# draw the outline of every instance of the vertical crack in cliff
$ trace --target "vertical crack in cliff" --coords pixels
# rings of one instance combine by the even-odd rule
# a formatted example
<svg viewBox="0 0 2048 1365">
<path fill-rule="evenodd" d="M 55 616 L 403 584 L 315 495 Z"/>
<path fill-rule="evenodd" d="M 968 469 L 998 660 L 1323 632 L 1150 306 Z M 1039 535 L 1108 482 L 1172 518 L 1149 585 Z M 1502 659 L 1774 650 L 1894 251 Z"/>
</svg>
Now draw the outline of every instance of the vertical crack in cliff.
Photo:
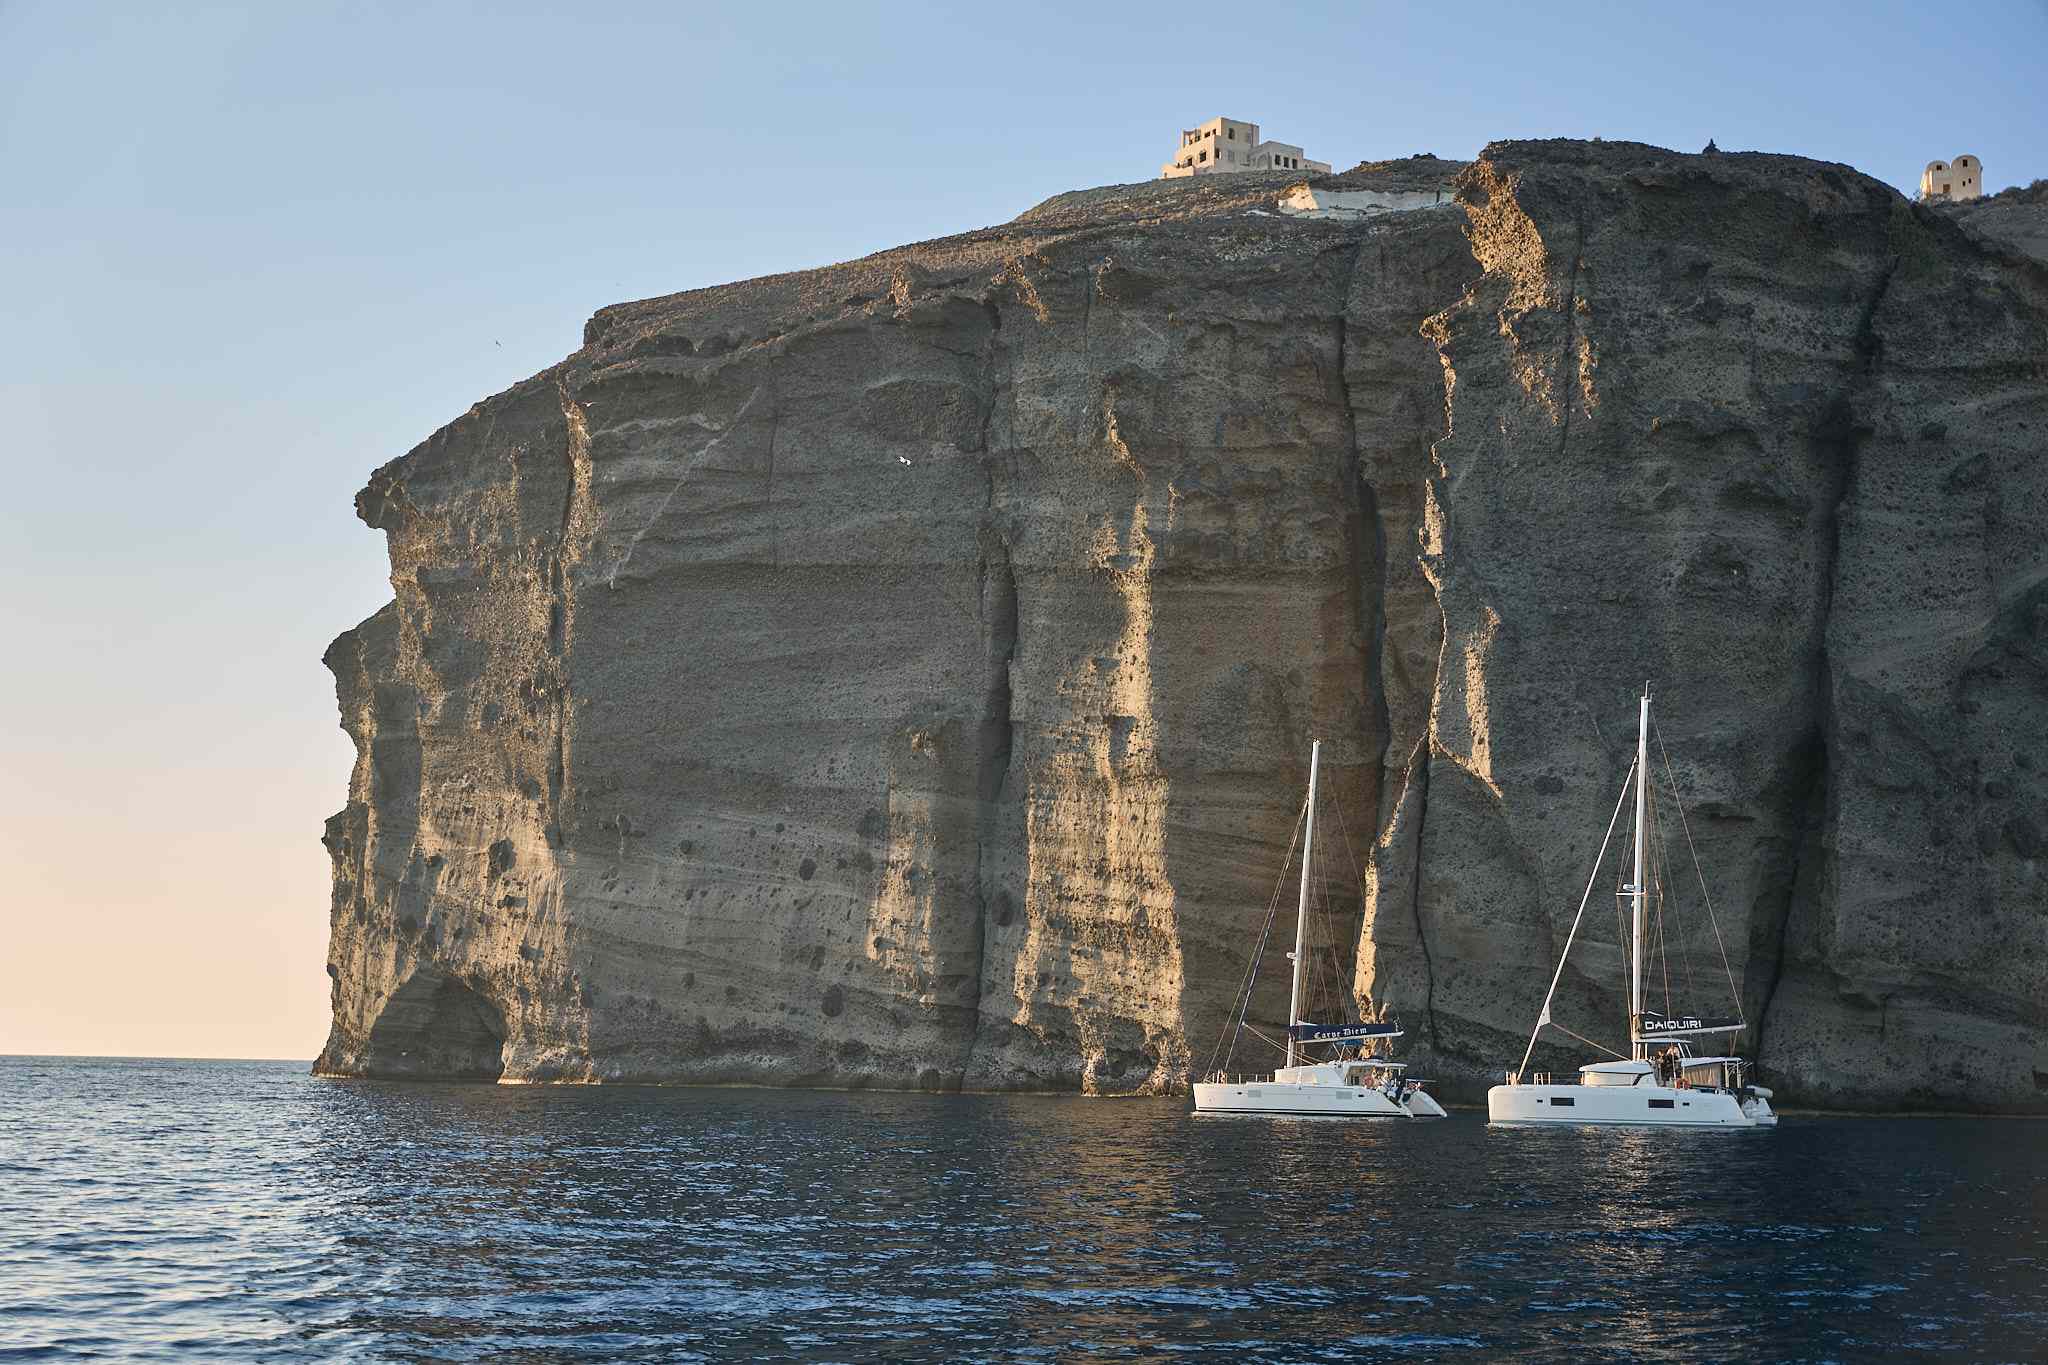
<svg viewBox="0 0 2048 1365">
<path fill-rule="evenodd" d="M 779 572 L 779 527 L 774 514 L 774 492 L 776 447 L 780 421 L 779 404 L 771 406 L 766 456 L 765 495 L 765 509 L 770 539 L 771 571 Z"/>
<path fill-rule="evenodd" d="M 1580 202 L 1577 206 L 1575 236 L 1569 268 L 1568 282 L 1562 300 L 1565 325 L 1565 334 L 1559 362 L 1561 367 L 1572 363 L 1580 341 L 1578 330 L 1578 288 L 1585 241 L 1585 208 Z M 1568 390 L 1561 405 L 1559 455 L 1561 459 L 1568 450 L 1574 405 L 1573 397 Z M 1582 367 L 1582 388 L 1581 401 L 1583 401 L 1583 371 Z"/>
<path fill-rule="evenodd" d="M 977 922 L 976 967 L 970 1011 L 972 1023 L 966 1056 L 971 1057 L 978 1040 L 982 1000 L 986 987 L 988 949 L 994 929 L 1006 927 L 1014 914 L 1007 890 L 998 884 L 999 870 L 990 850 L 1000 844 L 1003 795 L 1007 785 L 1014 746 L 1011 673 L 1018 643 L 1018 598 L 1016 578 L 1006 547 L 993 535 L 984 535 L 980 609 L 986 643 L 984 692 L 978 730 L 976 788 L 976 861 Z"/>
<path fill-rule="evenodd" d="M 1420 329 L 1436 350 L 1442 381 L 1441 432 L 1429 446 L 1429 467 L 1424 474 L 1418 564 L 1436 599 L 1439 615 L 1438 651 L 1424 731 L 1410 757 L 1401 804 L 1406 805 L 1408 787 L 1417 789 L 1411 862 L 1410 905 L 1425 975 L 1425 1019 L 1433 1052 L 1442 1056 L 1441 1033 L 1434 1010 L 1435 971 L 1422 905 L 1424 850 L 1431 764 L 1434 756 L 1445 669 L 1453 647 L 1450 617 L 1444 603 L 1444 560 L 1448 554 L 1447 512 L 1440 491 L 1450 478 L 1442 447 L 1455 437 L 1455 398 L 1459 378 L 1450 351 L 1450 318 L 1448 309 L 1425 318 Z M 1493 268 L 1478 248 L 1478 237 L 1472 237 L 1475 255 L 1485 269 Z"/>
<path fill-rule="evenodd" d="M 995 501 L 995 486 L 994 453 L 991 443 L 991 431 L 1001 391 L 997 378 L 997 344 L 1002 325 L 1001 310 L 992 299 L 984 297 L 980 302 L 988 322 L 988 333 L 983 358 L 983 400 L 979 416 L 978 449 L 985 478 L 984 524 L 992 517 Z"/>
<path fill-rule="evenodd" d="M 1441 1055 L 1442 1043 L 1434 1008 L 1434 967 L 1421 903 L 1423 879 L 1423 848 L 1426 829 L 1431 763 L 1434 746 L 1426 734 L 1418 744 L 1415 757 L 1411 759 L 1408 782 L 1416 791 L 1410 907 L 1425 971 L 1425 1020 L 1433 1052 Z"/>
<path fill-rule="evenodd" d="M 1793 908 L 1818 892 L 1828 784 L 1828 757 L 1824 725 L 1817 724 L 1795 766 L 1796 793 L 1791 814 L 1797 822 L 1782 883 L 1782 894 L 1773 898 L 1773 918 L 1750 933 L 1749 955 L 1765 957 L 1769 965 L 1760 989 L 1744 992 L 1759 1003 L 1752 1016 L 1756 1054 L 1761 1063 L 1768 1013 L 1784 974 Z"/>
<path fill-rule="evenodd" d="M 977 739 L 975 880 L 977 924 L 969 1035 L 962 1059 L 963 1078 L 970 1071 L 980 1044 L 982 1004 L 987 988 L 988 953 L 993 928 L 1005 927 L 1014 910 L 1005 913 L 1008 890 L 993 884 L 990 850 L 1001 838 L 1000 807 L 1014 748 L 1011 677 L 1018 642 L 1018 589 L 1008 545 L 996 525 L 997 477 L 990 435 L 1000 394 L 997 339 L 1002 323 L 1000 308 L 990 299 L 981 300 L 989 325 L 983 355 L 983 399 L 979 420 L 978 454 L 984 478 L 984 503 L 981 515 L 978 616 L 985 640 L 985 680 Z"/>
<path fill-rule="evenodd" d="M 1845 505 L 1855 492 L 1863 444 L 1874 430 L 1858 420 L 1855 401 L 1873 385 L 1882 363 L 1884 346 L 1875 318 L 1888 292 L 1898 264 L 1896 255 L 1888 258 L 1862 308 L 1852 345 L 1855 367 L 1846 386 L 1822 409 L 1809 438 L 1821 475 L 1826 518 L 1820 539 L 1822 560 L 1816 573 L 1814 723 L 1805 751 L 1804 774 L 1793 810 L 1799 824 L 1776 924 L 1766 927 L 1766 936 L 1774 941 L 1769 972 L 1755 1021 L 1757 1056 L 1762 1063 L 1770 1010 L 1783 979 L 1792 918 L 1802 905 L 1824 894 L 1825 835 L 1833 722 L 1833 678 L 1828 639 L 1840 565 L 1841 526 Z"/>
<path fill-rule="evenodd" d="M 563 810 L 569 780 L 573 710 L 568 679 L 568 653 L 574 638 L 574 602 L 569 572 L 585 557 L 596 520 L 592 500 L 592 469 L 587 412 L 570 392 L 566 378 L 558 375 L 556 389 L 566 428 L 564 451 L 567 473 L 563 512 L 549 568 L 550 603 L 549 618 L 549 687 L 554 723 L 554 743 L 548 770 L 546 838 L 558 850 L 563 844 Z"/>
<path fill-rule="evenodd" d="M 1386 758 L 1391 742 L 1391 718 L 1383 673 L 1387 622 L 1386 591 L 1388 576 L 1385 535 L 1376 491 L 1367 475 L 1365 452 L 1361 449 L 1355 402 L 1350 384 L 1349 311 L 1365 241 L 1354 246 L 1342 275 L 1335 313 L 1336 390 L 1343 409 L 1344 456 L 1349 467 L 1337 470 L 1339 487 L 1350 490 L 1353 506 L 1347 522 L 1348 588 L 1354 596 L 1354 610 L 1362 645 L 1363 692 L 1373 733 L 1367 739 L 1375 820 L 1382 802 Z M 1353 888 L 1360 898 L 1358 930 L 1352 960 L 1353 993 L 1369 951 L 1364 885 Z M 1371 1002 L 1358 998 L 1354 1002 L 1361 1010 Z"/>
</svg>

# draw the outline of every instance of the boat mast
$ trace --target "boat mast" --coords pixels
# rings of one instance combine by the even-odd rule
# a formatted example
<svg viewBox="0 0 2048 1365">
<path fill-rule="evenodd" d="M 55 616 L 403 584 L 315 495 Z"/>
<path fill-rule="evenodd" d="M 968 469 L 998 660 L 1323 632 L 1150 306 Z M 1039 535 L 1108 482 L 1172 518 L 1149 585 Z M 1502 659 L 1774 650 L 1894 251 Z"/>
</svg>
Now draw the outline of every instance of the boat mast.
<svg viewBox="0 0 2048 1365">
<path fill-rule="evenodd" d="M 1300 1021 L 1301 998 L 1305 957 L 1305 933 L 1308 914 L 1320 746 L 1320 740 L 1312 741 L 1312 751 L 1306 826 L 1303 848 L 1303 859 L 1298 908 L 1296 943 L 1293 955 L 1292 983 L 1288 1016 L 1288 1035 L 1286 1066 L 1296 1066 L 1298 1047 L 1292 1028 Z"/>
<path fill-rule="evenodd" d="M 1632 960 L 1629 1027 L 1633 1055 L 1640 1060 L 1644 1054 L 1643 1042 L 1636 1034 L 1643 1006 L 1642 993 L 1643 943 L 1645 930 L 1646 878 L 1646 813 L 1648 766 L 1647 761 L 1650 697 L 1647 683 L 1640 703 L 1639 744 L 1636 764 L 1637 776 L 1632 924 Z"/>
</svg>

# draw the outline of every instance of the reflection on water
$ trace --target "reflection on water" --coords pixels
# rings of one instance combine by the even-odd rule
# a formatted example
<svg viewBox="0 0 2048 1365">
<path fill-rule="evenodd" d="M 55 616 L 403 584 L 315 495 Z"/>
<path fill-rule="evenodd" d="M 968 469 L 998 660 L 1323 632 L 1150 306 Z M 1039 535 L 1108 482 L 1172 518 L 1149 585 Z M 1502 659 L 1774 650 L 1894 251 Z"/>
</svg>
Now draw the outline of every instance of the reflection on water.
<svg viewBox="0 0 2048 1365">
<path fill-rule="evenodd" d="M 1184 1357 L 1373 1359 L 1515 1352 L 1554 1358 L 1856 1357 L 1927 1347 L 1978 1357 L 2034 1356 L 2048 1331 L 2043 1222 L 2048 1206 L 2048 1121 L 1787 1119 L 1776 1132 L 1490 1129 L 1472 1113 L 1433 1123 L 1194 1118 L 1180 1101 L 330 1083 L 278 1064 L 0 1060 L 0 1355 L 231 1358 L 559 1359 Z"/>
</svg>

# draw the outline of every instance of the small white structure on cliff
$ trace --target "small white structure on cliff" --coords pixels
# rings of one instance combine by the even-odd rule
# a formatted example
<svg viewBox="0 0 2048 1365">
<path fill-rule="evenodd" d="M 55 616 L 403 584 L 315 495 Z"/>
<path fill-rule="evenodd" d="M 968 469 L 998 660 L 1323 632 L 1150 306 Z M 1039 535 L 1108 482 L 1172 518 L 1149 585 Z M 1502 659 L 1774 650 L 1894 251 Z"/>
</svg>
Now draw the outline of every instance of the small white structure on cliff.
<svg viewBox="0 0 2048 1365">
<path fill-rule="evenodd" d="M 1947 162 L 1937 160 L 1928 163 L 1921 175 L 1920 199 L 1956 201 L 1971 200 L 1982 196 L 1982 168 L 1979 159 L 1971 155 L 1961 155 Z"/>
<path fill-rule="evenodd" d="M 1180 145 L 1174 159 L 1162 165 L 1161 178 L 1176 178 L 1214 173 L 1283 169 L 1328 173 L 1330 164 L 1306 159 L 1300 146 L 1261 140 L 1259 125 L 1218 117 L 1181 133 Z"/>
</svg>

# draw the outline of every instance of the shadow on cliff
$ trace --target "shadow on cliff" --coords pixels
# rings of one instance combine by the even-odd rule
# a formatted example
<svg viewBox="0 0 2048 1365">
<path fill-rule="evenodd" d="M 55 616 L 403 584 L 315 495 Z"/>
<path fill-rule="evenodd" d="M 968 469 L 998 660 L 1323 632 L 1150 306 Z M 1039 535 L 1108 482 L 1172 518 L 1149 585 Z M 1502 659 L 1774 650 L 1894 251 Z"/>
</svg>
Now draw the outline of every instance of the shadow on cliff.
<svg viewBox="0 0 2048 1365">
<path fill-rule="evenodd" d="M 422 967 L 394 993 L 369 1030 L 359 1062 L 349 1073 L 376 1079 L 435 1078 L 497 1081 L 503 1073 L 503 1047 L 507 1031 L 503 1014 L 488 999 L 450 975 Z"/>
</svg>

